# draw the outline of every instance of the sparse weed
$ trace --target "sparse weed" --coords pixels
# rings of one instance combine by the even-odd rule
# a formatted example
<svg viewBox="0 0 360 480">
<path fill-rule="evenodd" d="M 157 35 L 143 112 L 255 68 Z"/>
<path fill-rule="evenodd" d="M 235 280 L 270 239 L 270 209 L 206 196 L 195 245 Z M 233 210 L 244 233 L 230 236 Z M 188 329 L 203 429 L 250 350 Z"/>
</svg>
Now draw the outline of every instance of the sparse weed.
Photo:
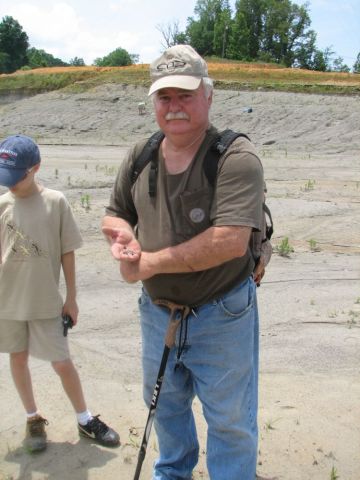
<svg viewBox="0 0 360 480">
<path fill-rule="evenodd" d="M 336 309 L 334 310 L 333 310 L 329 312 L 328 313 L 328 317 L 331 318 L 336 318 L 338 315 L 338 313 Z"/>
<path fill-rule="evenodd" d="M 267 432 L 271 430 L 275 430 L 274 423 L 280 420 L 281 419 L 277 419 L 275 420 L 270 420 L 265 422 L 264 427 L 264 428 Z"/>
<path fill-rule="evenodd" d="M 71 185 L 71 178 L 69 175 L 67 179 L 68 184 L 69 188 Z"/>
<path fill-rule="evenodd" d="M 316 252 L 320 251 L 320 247 L 318 245 L 316 240 L 312 239 L 308 240 L 308 241 L 311 252 Z"/>
<path fill-rule="evenodd" d="M 55 178 L 58 179 L 58 170 L 56 167 L 55 172 Z"/>
<path fill-rule="evenodd" d="M 284 237 L 280 244 L 275 247 L 275 250 L 280 256 L 289 257 L 290 253 L 294 252 L 294 248 L 290 245 L 288 237 Z"/>
<path fill-rule="evenodd" d="M 355 304 L 360 304 L 360 297 L 357 297 L 356 302 L 355 300 Z"/>
<path fill-rule="evenodd" d="M 304 187 L 304 191 L 309 191 L 314 189 L 315 185 L 315 180 L 310 180 L 310 179 L 305 183 Z"/>
<path fill-rule="evenodd" d="M 314 306 L 315 304 L 315 300 L 313 299 L 310 300 L 310 305 Z"/>
<path fill-rule="evenodd" d="M 330 473 L 330 480 L 338 480 L 340 478 L 337 472 L 337 469 L 333 466 Z"/>
<path fill-rule="evenodd" d="M 350 318 L 349 318 L 347 322 L 348 328 L 353 328 L 351 327 L 357 324 L 357 320 L 360 316 L 360 311 L 356 311 L 350 310 L 348 313 Z"/>
<path fill-rule="evenodd" d="M 90 195 L 88 194 L 84 194 L 82 195 L 81 196 L 81 205 L 86 211 L 90 210 Z"/>
</svg>

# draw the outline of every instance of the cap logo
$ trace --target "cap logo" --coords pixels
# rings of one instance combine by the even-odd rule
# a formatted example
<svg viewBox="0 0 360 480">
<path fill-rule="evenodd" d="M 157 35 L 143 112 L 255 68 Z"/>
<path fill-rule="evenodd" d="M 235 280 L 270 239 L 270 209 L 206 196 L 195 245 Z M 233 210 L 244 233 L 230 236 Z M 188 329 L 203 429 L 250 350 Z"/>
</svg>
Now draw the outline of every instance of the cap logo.
<svg viewBox="0 0 360 480">
<path fill-rule="evenodd" d="M 17 156 L 17 153 L 9 150 L 0 150 L 0 165 L 5 165 L 9 166 L 10 165 L 15 166 L 16 162 L 15 159 L 12 158 L 12 156 Z"/>
<path fill-rule="evenodd" d="M 174 60 L 167 63 L 163 63 L 158 65 L 157 68 L 158 71 L 166 71 L 164 70 L 170 71 L 168 72 L 174 71 L 178 68 L 181 68 L 185 66 L 186 64 L 186 62 L 179 60 Z"/>
<path fill-rule="evenodd" d="M 0 156 L 3 158 L 8 158 L 9 156 L 13 156 L 17 157 L 17 152 L 11 151 L 12 150 L 1 149 L 0 152 Z"/>
</svg>

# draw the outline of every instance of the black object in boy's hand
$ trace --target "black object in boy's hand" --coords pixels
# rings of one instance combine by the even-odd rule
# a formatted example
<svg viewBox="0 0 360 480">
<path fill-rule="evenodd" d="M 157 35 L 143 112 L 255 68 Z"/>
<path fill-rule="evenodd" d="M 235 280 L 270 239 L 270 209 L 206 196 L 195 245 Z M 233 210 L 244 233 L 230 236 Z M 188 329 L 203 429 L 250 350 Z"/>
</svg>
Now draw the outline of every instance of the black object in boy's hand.
<svg viewBox="0 0 360 480">
<path fill-rule="evenodd" d="M 68 329 L 71 329 L 73 326 L 73 322 L 72 318 L 68 315 L 63 315 L 63 335 L 67 337 Z"/>
</svg>

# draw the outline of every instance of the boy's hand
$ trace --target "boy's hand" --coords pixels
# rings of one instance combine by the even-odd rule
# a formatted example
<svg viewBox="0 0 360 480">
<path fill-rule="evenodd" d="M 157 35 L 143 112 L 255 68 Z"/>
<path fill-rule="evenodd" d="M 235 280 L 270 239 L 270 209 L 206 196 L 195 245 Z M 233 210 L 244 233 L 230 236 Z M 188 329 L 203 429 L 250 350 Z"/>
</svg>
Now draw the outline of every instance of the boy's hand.
<svg viewBox="0 0 360 480">
<path fill-rule="evenodd" d="M 102 227 L 102 232 L 109 238 L 111 246 L 111 250 L 113 257 L 117 260 L 129 262 L 134 262 L 138 261 L 141 255 L 141 248 L 139 243 L 132 233 L 126 229 L 122 228 Z"/>
<path fill-rule="evenodd" d="M 62 315 L 68 315 L 70 316 L 72 320 L 74 325 L 77 325 L 78 313 L 79 312 L 76 300 L 68 299 L 66 299 L 62 309 Z"/>
</svg>

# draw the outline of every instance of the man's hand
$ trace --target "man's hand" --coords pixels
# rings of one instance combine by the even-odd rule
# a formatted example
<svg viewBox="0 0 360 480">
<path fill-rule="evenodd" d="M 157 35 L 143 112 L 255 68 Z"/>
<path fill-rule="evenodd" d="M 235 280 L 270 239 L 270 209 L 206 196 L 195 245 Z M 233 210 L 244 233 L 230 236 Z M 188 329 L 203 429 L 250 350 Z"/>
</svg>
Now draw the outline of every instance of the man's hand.
<svg viewBox="0 0 360 480">
<path fill-rule="evenodd" d="M 109 238 L 111 246 L 111 251 L 113 256 L 116 260 L 128 262 L 137 262 L 141 255 L 141 248 L 139 243 L 134 236 L 130 231 L 124 228 L 117 228 L 102 226 L 102 232 Z"/>
<path fill-rule="evenodd" d="M 147 279 L 151 277 L 156 274 L 156 263 L 154 263 L 156 253 L 155 255 L 149 252 L 142 252 L 140 258 L 135 263 L 134 261 L 120 262 L 120 272 L 125 281 L 129 283 L 134 283 L 138 281 L 142 281 Z"/>
</svg>

